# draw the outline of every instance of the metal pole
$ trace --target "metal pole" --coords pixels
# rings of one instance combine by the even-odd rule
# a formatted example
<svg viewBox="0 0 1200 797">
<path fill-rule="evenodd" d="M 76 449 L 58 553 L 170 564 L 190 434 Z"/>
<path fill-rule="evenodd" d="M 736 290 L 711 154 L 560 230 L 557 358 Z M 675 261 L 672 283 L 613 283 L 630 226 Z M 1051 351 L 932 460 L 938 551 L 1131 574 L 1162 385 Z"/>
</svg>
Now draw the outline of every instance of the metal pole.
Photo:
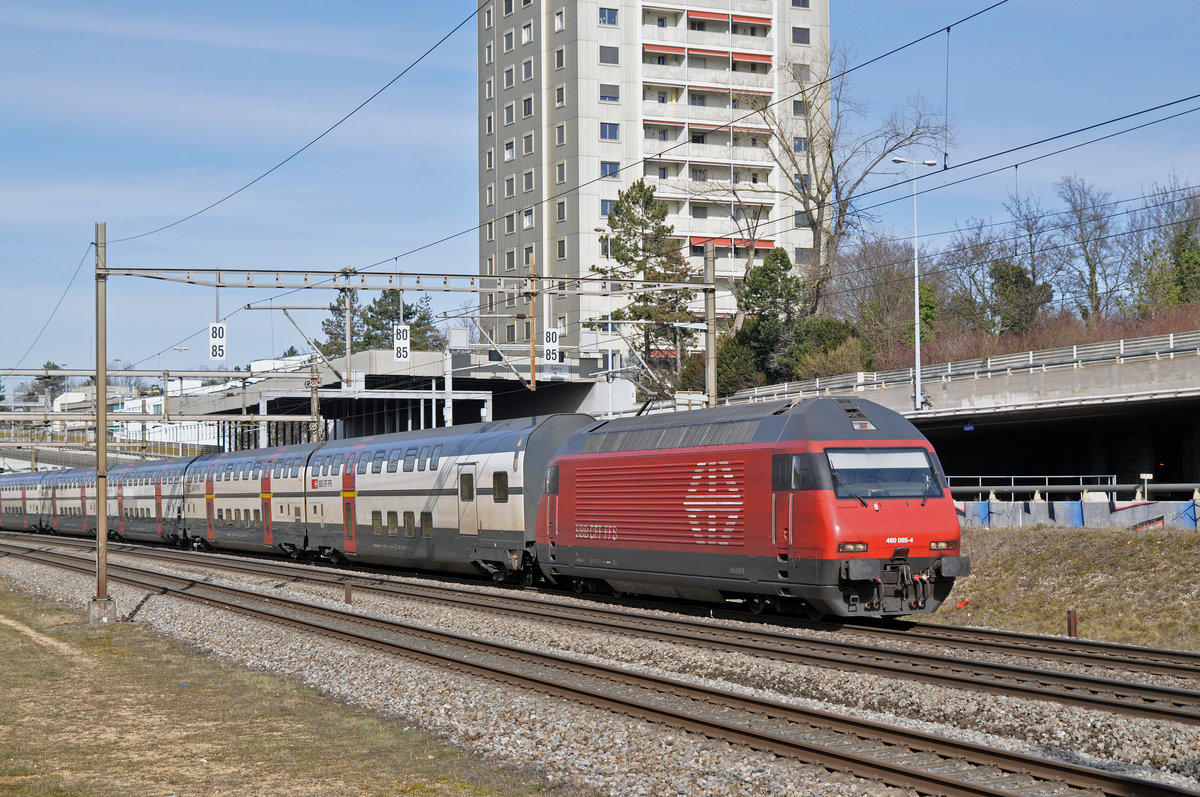
<svg viewBox="0 0 1200 797">
<path fill-rule="evenodd" d="M 716 333 L 715 252 L 715 243 L 709 240 L 705 245 L 704 265 L 705 269 L 705 323 L 706 391 L 708 395 L 707 407 L 717 407 L 717 378 Z"/>
<path fill-rule="evenodd" d="M 344 292 L 345 346 L 346 359 L 345 370 L 345 379 L 344 383 L 345 389 L 349 389 L 351 384 L 351 330 L 352 320 L 351 299 L 352 295 L 348 286 Z M 347 285 L 349 281 L 347 277 Z"/>
<path fill-rule="evenodd" d="M 913 174 L 912 189 L 914 222 L 913 229 L 914 271 L 914 323 L 915 345 L 914 396 L 914 410 L 918 411 L 922 410 L 921 365 L 921 338 L 920 315 L 919 276 L 916 187 L 916 173 L 917 163 L 913 161 Z"/>
<path fill-rule="evenodd" d="M 531 252 L 529 265 L 530 287 L 530 363 L 531 367 L 530 386 L 530 391 L 537 391 L 536 375 L 537 325 L 536 308 L 536 276 L 535 255 Z"/>
<path fill-rule="evenodd" d="M 453 376 L 452 355 L 448 345 L 443 356 L 444 376 L 444 384 L 445 396 L 443 410 L 444 426 L 451 427 L 454 425 L 453 413 Z"/>
<path fill-rule="evenodd" d="M 114 621 L 115 607 L 107 592 L 107 539 L 108 533 L 107 510 L 107 405 L 106 328 L 106 227 L 104 223 L 95 223 L 96 265 L 96 369 L 95 388 L 97 392 L 97 455 L 96 478 L 97 513 L 97 541 L 96 554 L 97 584 L 96 595 L 89 605 L 89 624 L 93 626 Z"/>
</svg>

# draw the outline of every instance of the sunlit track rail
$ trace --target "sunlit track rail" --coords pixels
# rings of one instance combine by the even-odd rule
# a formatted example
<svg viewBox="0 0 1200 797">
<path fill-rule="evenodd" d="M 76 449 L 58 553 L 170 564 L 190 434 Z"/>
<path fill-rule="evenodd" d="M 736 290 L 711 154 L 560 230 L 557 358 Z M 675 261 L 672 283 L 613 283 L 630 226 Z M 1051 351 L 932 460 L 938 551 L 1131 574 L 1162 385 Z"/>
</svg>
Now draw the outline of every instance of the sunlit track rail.
<svg viewBox="0 0 1200 797">
<path fill-rule="evenodd" d="M 603 666 L 568 657 L 362 616 L 348 611 L 110 563 L 110 579 L 153 592 L 191 600 L 359 644 L 433 662 L 487 678 L 731 742 L 927 794 L 968 795 L 1072 795 L 1079 794 L 1136 795 L 1200 794 L 1154 782 L 861 720 L 639 673 L 617 666 Z M 0 552 L 89 575 L 93 564 L 84 557 L 49 551 L 49 546 L 3 542 Z"/>
<path fill-rule="evenodd" d="M 583 607 L 552 603 L 514 591 L 501 595 L 432 582 L 421 584 L 402 583 L 344 570 L 327 571 L 270 560 L 188 552 L 142 546 L 119 546 L 123 553 L 198 566 L 209 566 L 341 588 L 350 583 L 353 589 L 521 616 L 537 621 L 566 624 L 591 630 L 631 634 L 710 649 L 726 650 L 821 667 L 894 677 L 985 692 L 1053 702 L 1140 717 L 1200 725 L 1200 691 L 1138 683 L 1127 680 L 1059 672 L 1036 667 L 952 658 L 940 653 L 923 653 L 842 640 L 829 641 L 802 637 L 770 629 L 737 629 L 679 617 L 661 618 L 623 608 L 600 605 Z M 1091 664 L 1086 660 L 1076 661 L 1061 651 L 1054 660 Z M 1196 676 L 1187 668 L 1169 673 L 1184 678 Z M 87 540 L 73 540 L 67 543 L 88 546 Z"/>
</svg>

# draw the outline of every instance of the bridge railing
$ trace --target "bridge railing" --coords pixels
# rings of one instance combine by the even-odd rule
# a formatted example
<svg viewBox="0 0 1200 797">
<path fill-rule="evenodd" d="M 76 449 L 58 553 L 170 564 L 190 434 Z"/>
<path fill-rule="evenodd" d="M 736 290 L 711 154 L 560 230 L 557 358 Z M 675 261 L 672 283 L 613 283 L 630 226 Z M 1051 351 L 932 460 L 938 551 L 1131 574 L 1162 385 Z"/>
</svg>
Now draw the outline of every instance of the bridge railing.
<svg viewBox="0 0 1200 797">
<path fill-rule="evenodd" d="M 1200 356 L 1200 331 L 1187 332 L 1062 347 L 922 366 L 922 381 L 989 378 L 995 375 L 1076 368 L 1103 363 L 1121 363 L 1174 358 L 1178 356 Z M 858 372 L 784 383 L 741 390 L 720 400 L 724 405 L 803 397 L 835 392 L 881 388 L 903 384 L 913 384 L 914 368 L 872 372 Z"/>
</svg>

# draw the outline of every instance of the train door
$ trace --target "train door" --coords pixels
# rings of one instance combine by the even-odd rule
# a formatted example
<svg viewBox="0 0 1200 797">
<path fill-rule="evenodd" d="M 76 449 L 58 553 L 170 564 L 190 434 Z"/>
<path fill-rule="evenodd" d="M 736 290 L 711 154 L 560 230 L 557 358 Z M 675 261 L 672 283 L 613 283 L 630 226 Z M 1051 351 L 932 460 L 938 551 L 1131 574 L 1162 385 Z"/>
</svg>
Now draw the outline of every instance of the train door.
<svg viewBox="0 0 1200 797">
<path fill-rule="evenodd" d="M 265 545 L 273 545 L 272 512 L 272 494 L 271 477 L 273 462 L 269 461 L 264 463 L 261 478 L 260 495 L 263 529 L 263 541 Z"/>
<path fill-rule="evenodd" d="M 156 476 L 154 485 L 155 495 L 155 517 L 157 536 L 164 537 L 162 502 L 162 476 Z"/>
<path fill-rule="evenodd" d="M 125 532 L 124 493 L 123 493 L 124 481 L 118 480 L 116 485 L 117 499 L 117 519 L 118 533 L 123 536 Z"/>
<path fill-rule="evenodd" d="M 458 469 L 458 499 L 459 533 L 467 535 L 479 535 L 478 507 L 475 500 L 476 488 L 476 466 L 472 464 L 459 464 Z"/>
<path fill-rule="evenodd" d="M 206 536 L 209 541 L 215 541 L 215 513 L 214 500 L 215 496 L 213 475 L 211 467 L 205 474 L 206 532 Z"/>
<path fill-rule="evenodd" d="M 56 532 L 58 529 L 57 498 L 57 486 L 52 486 L 50 489 L 50 504 L 51 526 Z"/>
<path fill-rule="evenodd" d="M 356 499 L 357 493 L 355 485 L 355 453 L 347 455 L 343 471 L 341 495 L 343 505 L 344 553 L 356 553 Z"/>
<path fill-rule="evenodd" d="M 777 548 L 784 550 L 791 544 L 792 534 L 794 499 L 795 493 L 791 491 L 779 491 L 774 493 L 774 530 L 773 541 Z"/>
</svg>

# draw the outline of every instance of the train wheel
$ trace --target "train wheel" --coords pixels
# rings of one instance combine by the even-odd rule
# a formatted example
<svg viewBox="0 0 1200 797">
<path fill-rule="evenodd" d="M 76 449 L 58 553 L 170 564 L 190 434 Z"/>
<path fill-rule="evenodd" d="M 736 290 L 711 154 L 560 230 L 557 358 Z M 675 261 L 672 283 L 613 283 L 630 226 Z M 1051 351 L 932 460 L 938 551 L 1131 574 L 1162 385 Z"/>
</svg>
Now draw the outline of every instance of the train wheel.
<svg viewBox="0 0 1200 797">
<path fill-rule="evenodd" d="M 584 580 L 579 578 L 575 578 L 571 580 L 571 589 L 576 594 L 585 594 L 588 590 L 588 586 Z"/>
<path fill-rule="evenodd" d="M 746 604 L 750 612 L 755 615 L 762 615 L 771 605 L 769 600 L 760 596 L 754 596 Z"/>
</svg>

